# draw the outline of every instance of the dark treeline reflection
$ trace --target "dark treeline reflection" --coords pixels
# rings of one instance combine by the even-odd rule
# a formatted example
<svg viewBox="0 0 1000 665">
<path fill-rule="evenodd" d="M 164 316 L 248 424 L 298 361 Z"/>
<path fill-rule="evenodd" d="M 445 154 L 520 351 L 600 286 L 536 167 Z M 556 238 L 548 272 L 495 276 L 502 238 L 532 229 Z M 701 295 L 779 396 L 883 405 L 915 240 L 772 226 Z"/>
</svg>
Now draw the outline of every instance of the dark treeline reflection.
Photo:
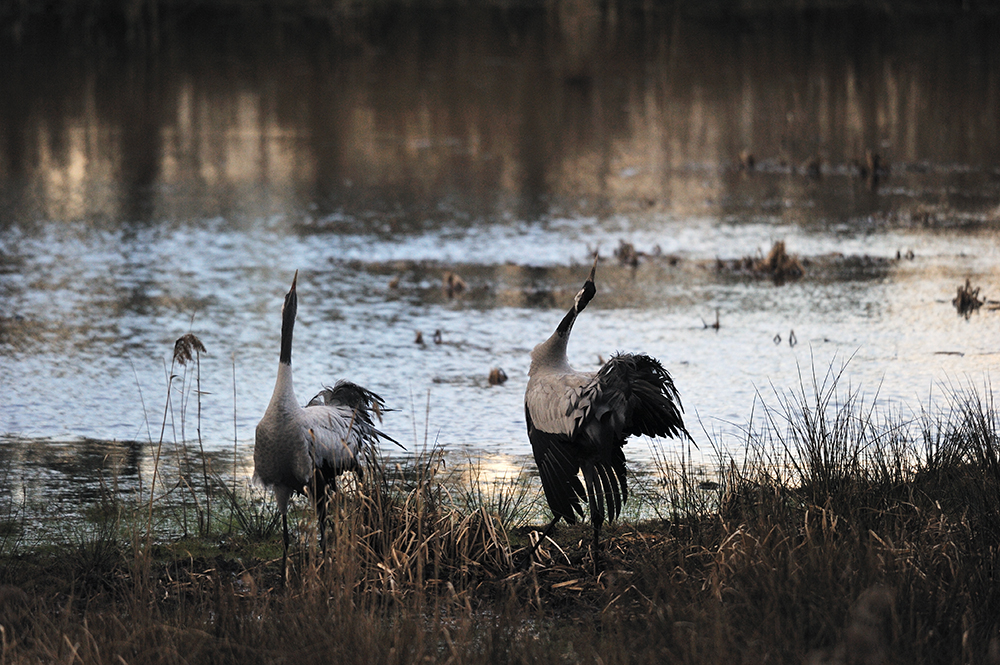
<svg viewBox="0 0 1000 665">
<path fill-rule="evenodd" d="M 843 182 L 813 214 L 853 214 L 892 204 L 890 195 L 862 177 L 876 154 L 896 184 L 919 192 L 928 175 L 961 178 L 966 192 L 992 180 L 1000 141 L 1000 52 L 997 18 L 964 15 L 900 18 L 862 12 L 820 12 L 711 17 L 615 8 L 592 0 L 564 0 L 539 8 L 422 9 L 396 8 L 310 25 L 267 20 L 256 28 L 190 20 L 164 32 L 155 51 L 73 44 L 64 32 L 31 36 L 0 48 L 6 74 L 0 79 L 0 186 L 3 224 L 41 219 L 84 219 L 95 223 L 176 220 L 222 215 L 236 222 L 282 212 L 320 219 L 323 224 L 370 225 L 376 217 L 381 231 L 391 234 L 439 219 L 529 219 L 566 210 L 600 214 L 655 207 L 683 214 L 746 199 L 793 198 L 811 186 L 809 175 Z M 769 183 L 748 193 L 740 155 Z"/>
<path fill-rule="evenodd" d="M 17 503 L 26 495 L 47 497 L 53 504 L 58 500 L 95 501 L 115 490 L 135 487 L 142 473 L 149 470 L 140 468 L 144 464 L 142 444 L 131 442 L 101 441 L 85 439 L 64 442 L 45 440 L 31 442 L 19 440 L 13 437 L 2 437 L 0 443 L 0 476 L 4 481 L 0 496 L 0 504 Z"/>
</svg>

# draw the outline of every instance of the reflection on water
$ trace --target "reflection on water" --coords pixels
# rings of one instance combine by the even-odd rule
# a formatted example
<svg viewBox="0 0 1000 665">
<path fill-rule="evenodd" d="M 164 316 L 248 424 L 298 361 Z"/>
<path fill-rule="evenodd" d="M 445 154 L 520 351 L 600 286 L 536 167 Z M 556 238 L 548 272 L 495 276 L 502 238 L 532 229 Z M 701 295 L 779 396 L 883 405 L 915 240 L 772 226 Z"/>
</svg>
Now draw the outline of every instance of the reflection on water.
<svg viewBox="0 0 1000 665">
<path fill-rule="evenodd" d="M 543 8 L 374 11 L 329 28 L 285 25 L 251 35 L 200 24 L 164 34 L 159 50 L 139 56 L 43 37 L 0 47 L 6 71 L 0 87 L 0 432 L 39 442 L 11 455 L 58 455 L 52 441 L 86 440 L 71 456 L 87 457 L 91 441 L 156 441 L 171 385 L 170 440 L 194 437 L 193 369 L 168 378 L 173 340 L 191 330 L 204 341 L 200 429 L 209 450 L 247 449 L 274 382 L 280 303 L 295 268 L 302 270 L 294 365 L 300 401 L 339 377 L 348 377 L 381 393 L 391 407 L 384 428 L 401 441 L 514 457 L 517 469 L 528 452 L 521 401 L 529 350 L 552 331 L 583 279 L 589 251 L 600 247 L 599 294 L 574 332 L 570 359 L 589 370 L 617 349 L 641 350 L 662 358 L 677 379 L 693 432 L 707 431 L 735 451 L 757 392 L 796 386 L 801 373 L 849 362 L 849 381 L 916 407 L 938 381 L 980 381 L 995 359 L 992 310 L 961 320 L 949 306 L 956 287 L 970 277 L 989 299 L 998 274 L 1000 63 L 996 17 L 945 14 L 934 20 L 841 12 L 717 16 L 645 11 L 567 0 Z M 750 275 L 716 270 L 717 262 L 763 255 L 776 239 L 805 260 L 806 276 L 781 287 Z M 449 298 L 440 281 L 446 269 L 461 274 L 469 289 Z M 641 253 L 635 266 L 621 264 L 611 254 L 625 240 Z M 504 367 L 510 381 L 491 387 L 486 377 L 492 367 Z M 633 460 L 651 458 L 638 441 L 627 450 Z"/>
<path fill-rule="evenodd" d="M 376 30 L 359 22 L 351 41 L 306 32 L 274 36 L 274 43 L 220 42 L 203 33 L 169 38 L 156 56 L 121 60 L 112 55 L 74 58 L 71 46 L 41 42 L 4 54 L 12 69 L 0 85 L 0 150 L 7 223 L 51 219 L 122 223 L 202 220 L 220 215 L 235 223 L 274 214 L 293 214 L 300 223 L 320 222 L 324 230 L 364 229 L 387 235 L 420 232 L 429 224 L 468 225 L 480 220 L 533 219 L 558 211 L 591 214 L 633 213 L 651 207 L 685 215 L 794 202 L 797 216 L 860 214 L 879 209 L 900 190 L 920 197 L 940 188 L 943 173 L 959 198 L 995 192 L 995 155 L 999 139 L 995 19 L 909 20 L 843 13 L 719 19 L 626 13 L 613 22 L 584 2 L 562 2 L 552 12 L 488 9 L 442 14 L 411 9 Z M 755 168 L 771 173 L 816 173 L 846 181 L 822 188 L 807 178 L 778 178 L 761 187 L 737 169 L 742 151 L 754 156 Z M 860 174 L 871 151 L 894 177 L 874 192 L 843 176 Z"/>
<path fill-rule="evenodd" d="M 155 490 L 156 504 L 159 509 L 184 506 L 192 512 L 195 505 L 205 502 L 205 479 L 216 475 L 225 478 L 250 474 L 246 459 L 239 458 L 234 466 L 232 451 L 214 450 L 202 455 L 196 447 L 82 439 L 62 440 L 37 438 L 28 440 L 3 434 L 0 439 L 0 519 L 5 529 L 15 528 L 32 537 L 72 536 L 95 511 L 141 510 L 141 505 L 148 504 L 151 487 Z M 215 511 L 223 502 L 222 492 L 213 485 L 209 500 L 216 501 Z"/>
</svg>

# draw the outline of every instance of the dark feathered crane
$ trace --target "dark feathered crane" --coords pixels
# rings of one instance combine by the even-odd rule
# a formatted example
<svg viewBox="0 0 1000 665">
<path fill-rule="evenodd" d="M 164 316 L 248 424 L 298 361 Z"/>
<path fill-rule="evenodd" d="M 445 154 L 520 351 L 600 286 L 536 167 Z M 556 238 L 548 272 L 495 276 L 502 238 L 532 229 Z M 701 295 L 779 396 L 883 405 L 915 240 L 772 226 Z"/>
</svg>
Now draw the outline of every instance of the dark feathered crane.
<svg viewBox="0 0 1000 665">
<path fill-rule="evenodd" d="M 317 512 L 321 547 L 325 548 L 325 525 L 328 490 L 335 491 L 337 476 L 347 471 L 362 472 L 361 462 L 367 450 L 382 439 L 397 443 L 375 427 L 373 417 L 380 420 L 384 402 L 378 395 L 348 381 L 340 381 L 332 388 L 326 387 L 303 407 L 297 402 L 293 387 L 291 357 L 293 329 L 297 311 L 296 272 L 291 287 L 285 297 L 282 309 L 281 343 L 277 379 L 270 402 L 256 429 L 254 452 L 254 477 L 274 491 L 282 518 L 283 538 L 283 576 L 286 568 L 289 539 L 287 520 L 288 501 L 294 493 L 309 495 Z"/>
<path fill-rule="evenodd" d="M 574 322 L 596 293 L 594 279 L 597 263 L 596 258 L 589 277 L 575 298 L 574 304 L 550 337 L 533 349 L 525 398 L 525 414 L 528 434 L 547 502 L 554 515 L 543 536 L 547 536 L 560 518 L 573 525 L 584 515 L 581 503 L 588 502 L 596 547 L 604 518 L 616 519 L 627 499 L 626 464 L 623 447 L 630 435 L 691 438 L 683 423 L 680 399 L 670 375 L 656 359 L 644 354 L 618 353 L 595 373 L 575 371 L 569 364 L 566 349 Z"/>
</svg>

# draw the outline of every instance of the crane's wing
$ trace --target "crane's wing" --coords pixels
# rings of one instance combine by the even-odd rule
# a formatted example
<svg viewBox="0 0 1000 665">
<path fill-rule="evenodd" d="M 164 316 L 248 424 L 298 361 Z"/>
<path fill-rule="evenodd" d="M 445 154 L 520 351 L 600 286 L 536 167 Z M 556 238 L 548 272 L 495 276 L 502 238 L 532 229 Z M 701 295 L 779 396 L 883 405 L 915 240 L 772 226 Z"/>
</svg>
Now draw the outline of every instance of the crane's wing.
<svg viewBox="0 0 1000 665">
<path fill-rule="evenodd" d="M 393 443 L 401 448 L 405 449 L 400 443 L 375 427 L 372 415 L 381 423 L 382 414 L 392 410 L 386 408 L 383 399 L 377 394 L 347 380 L 340 380 L 333 388 L 327 386 L 309 401 L 305 408 L 322 405 L 329 406 L 341 406 L 351 408 L 364 436 L 371 439 L 372 444 L 382 439 Z"/>
<path fill-rule="evenodd" d="M 547 432 L 535 426 L 529 404 L 525 404 L 525 414 L 529 438 L 547 502 L 555 517 L 561 517 L 571 524 L 577 523 L 577 515 L 583 516 L 581 501 L 586 500 L 587 496 L 578 476 L 580 469 L 579 451 L 566 434 Z"/>
<path fill-rule="evenodd" d="M 359 458 L 368 448 L 383 439 L 400 444 L 374 426 L 372 415 L 381 420 L 381 413 L 385 411 L 383 399 L 376 394 L 348 381 L 341 380 L 332 388 L 327 386 L 311 399 L 304 409 L 303 428 L 308 435 L 306 440 L 311 442 L 310 453 L 317 469 L 331 469 L 335 473 L 359 469 Z"/>
<path fill-rule="evenodd" d="M 579 418 L 573 407 L 579 400 L 583 390 L 594 377 L 593 373 L 583 373 L 573 372 L 563 374 L 532 377 L 526 390 L 525 399 L 526 408 L 530 410 L 534 428 L 550 434 L 560 434 L 571 439 L 575 436 L 579 423 Z"/>
<path fill-rule="evenodd" d="M 298 424 L 302 430 L 302 440 L 307 442 L 309 453 L 315 468 L 332 470 L 334 474 L 359 468 L 359 456 L 364 450 L 364 446 L 371 441 L 371 436 L 366 436 L 363 423 L 357 418 L 353 409 L 342 405 L 313 405 L 305 408 Z"/>
<path fill-rule="evenodd" d="M 610 437 L 622 439 L 631 435 L 641 435 L 691 438 L 683 423 L 682 408 L 679 395 L 669 374 L 657 360 L 647 355 L 619 353 L 612 357 L 583 389 L 569 410 L 579 427 L 583 427 L 589 438 L 596 441 Z"/>
</svg>

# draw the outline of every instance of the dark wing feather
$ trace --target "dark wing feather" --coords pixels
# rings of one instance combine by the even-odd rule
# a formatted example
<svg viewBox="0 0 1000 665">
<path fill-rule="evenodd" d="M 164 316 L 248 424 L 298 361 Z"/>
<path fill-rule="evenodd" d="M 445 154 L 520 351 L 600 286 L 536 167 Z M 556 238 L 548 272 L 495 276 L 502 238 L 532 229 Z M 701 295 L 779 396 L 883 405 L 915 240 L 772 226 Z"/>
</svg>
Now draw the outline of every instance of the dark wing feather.
<svg viewBox="0 0 1000 665">
<path fill-rule="evenodd" d="M 590 455 L 582 464 L 588 492 L 591 500 L 591 519 L 599 527 L 606 513 L 608 520 L 614 520 L 620 515 L 622 507 L 627 500 L 628 494 L 626 478 L 627 474 L 622 446 L 625 440 L 621 440 L 619 444 L 608 447 L 598 453 Z"/>
<path fill-rule="evenodd" d="M 389 410 L 384 407 L 384 400 L 377 394 L 347 380 L 339 380 L 334 387 L 326 386 L 309 401 L 305 408 L 316 406 L 346 406 L 353 410 L 356 423 L 365 438 L 373 442 L 382 439 L 389 441 L 403 448 L 400 443 L 374 426 L 373 415 L 381 422 L 381 414 Z"/>
<path fill-rule="evenodd" d="M 592 523 L 597 529 L 603 524 L 605 516 L 605 497 L 604 484 L 605 480 L 602 474 L 603 468 L 595 465 L 589 461 L 584 464 L 583 471 L 589 502 Z"/>
<path fill-rule="evenodd" d="M 638 435 L 677 437 L 691 438 L 683 423 L 682 408 L 678 392 L 669 374 L 657 360 L 644 354 L 616 354 L 602 368 L 580 396 L 580 401 L 589 404 L 588 414 L 600 425 L 601 436 L 607 436 L 607 430 L 614 432 L 617 438 Z"/>
<path fill-rule="evenodd" d="M 578 476 L 580 469 L 579 450 L 566 435 L 547 433 L 534 427 L 528 407 L 526 405 L 525 412 L 529 438 L 547 502 L 555 517 L 561 517 L 571 524 L 576 524 L 578 515 L 583 516 L 581 501 L 586 499 L 587 495 Z"/>
<path fill-rule="evenodd" d="M 610 491 L 608 505 L 610 521 L 620 516 L 621 508 L 627 500 L 626 470 L 624 452 L 619 446 L 615 448 L 616 455 L 614 459 L 605 459 L 602 465 Z"/>
</svg>

